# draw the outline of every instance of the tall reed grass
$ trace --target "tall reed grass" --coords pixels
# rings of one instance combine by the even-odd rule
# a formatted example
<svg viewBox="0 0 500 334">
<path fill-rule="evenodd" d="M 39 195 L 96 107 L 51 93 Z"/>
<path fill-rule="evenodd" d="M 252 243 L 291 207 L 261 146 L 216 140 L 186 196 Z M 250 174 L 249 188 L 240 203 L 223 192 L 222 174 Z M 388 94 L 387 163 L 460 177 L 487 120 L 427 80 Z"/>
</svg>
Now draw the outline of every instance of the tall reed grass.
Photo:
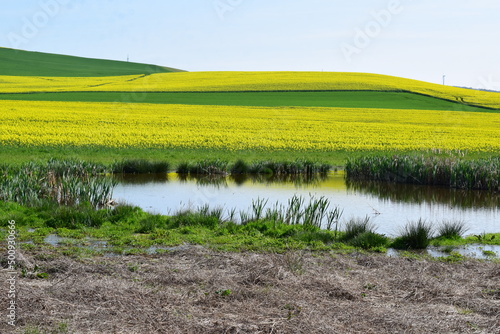
<svg viewBox="0 0 500 334">
<path fill-rule="evenodd" d="M 17 168 L 4 169 L 0 176 L 0 200 L 16 202 L 24 205 L 31 206 L 41 205 L 45 201 L 50 201 L 62 205 L 77 205 L 87 202 L 96 208 L 103 206 L 111 200 L 113 189 L 116 183 L 112 178 L 103 174 L 107 170 L 104 166 L 76 160 L 56 160 L 52 159 L 45 163 L 29 162 Z"/>
<path fill-rule="evenodd" d="M 143 159 L 132 159 L 128 160 L 124 160 L 116 162 L 112 164 L 111 169 L 113 173 L 130 174 L 147 174 L 154 173 L 152 174 L 169 173 L 170 163 L 163 161 L 151 161 Z"/>
<path fill-rule="evenodd" d="M 469 160 L 453 157 L 442 157 L 418 155 L 397 155 L 393 156 L 362 157 L 348 160 L 345 168 L 347 180 L 368 180 L 444 186 L 462 189 L 481 189 L 495 191 L 500 191 L 500 157 L 495 157 L 487 159 Z"/>
<path fill-rule="evenodd" d="M 277 202 L 270 206 L 267 199 L 263 199 L 259 198 L 253 201 L 250 209 L 246 211 L 239 211 L 237 215 L 234 209 L 228 211 L 229 220 L 232 221 L 239 217 L 239 223 L 245 224 L 258 221 L 269 221 L 278 224 L 311 226 L 331 231 L 334 227 L 337 232 L 340 218 L 343 212 L 339 207 L 331 205 L 330 201 L 324 196 L 318 198 L 311 196 L 307 202 L 304 197 L 295 195 L 285 204 Z M 219 220 L 224 221 L 224 209 L 220 207 L 212 209 L 205 205 L 188 212 L 204 216 L 217 217 Z"/>
<path fill-rule="evenodd" d="M 228 162 L 222 160 L 216 159 L 214 160 L 204 160 L 193 163 L 186 163 L 188 162 L 181 163 L 177 166 L 176 171 L 178 174 L 191 175 L 228 175 Z"/>
<path fill-rule="evenodd" d="M 234 168 L 231 170 L 246 170 L 250 174 L 261 174 L 284 175 L 303 175 L 326 174 L 331 169 L 331 165 L 306 160 L 298 159 L 294 161 L 275 162 L 271 161 L 261 161 L 252 163 L 245 168 L 243 168 L 241 161 L 235 164 L 238 168 Z"/>
</svg>

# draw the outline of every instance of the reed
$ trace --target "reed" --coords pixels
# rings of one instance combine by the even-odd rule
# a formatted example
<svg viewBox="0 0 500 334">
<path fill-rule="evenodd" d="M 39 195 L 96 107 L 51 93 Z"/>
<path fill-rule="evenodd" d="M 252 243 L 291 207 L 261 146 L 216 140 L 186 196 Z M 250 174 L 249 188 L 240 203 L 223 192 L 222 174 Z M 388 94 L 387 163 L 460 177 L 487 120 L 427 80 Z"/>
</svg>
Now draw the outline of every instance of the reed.
<svg viewBox="0 0 500 334">
<path fill-rule="evenodd" d="M 101 174 L 106 170 L 103 166 L 74 160 L 59 161 L 52 159 L 45 163 L 29 162 L 17 168 L 11 168 L 6 172 L 4 171 L 0 178 L 0 200 L 16 202 L 28 206 L 39 206 L 45 201 L 50 201 L 62 205 L 76 206 L 88 202 L 95 208 L 103 207 L 111 200 L 113 189 L 117 182 L 110 177 Z"/>
<path fill-rule="evenodd" d="M 365 157 L 349 159 L 346 164 L 346 176 L 348 180 L 367 180 L 444 186 L 462 189 L 479 189 L 495 191 L 500 191 L 500 157 L 494 157 L 487 159 L 468 160 L 458 157 L 447 157 L 416 155 L 396 155 L 392 156 Z"/>
<path fill-rule="evenodd" d="M 111 168 L 113 173 L 130 174 L 153 174 L 168 173 L 170 168 L 170 163 L 163 161 L 153 161 L 142 159 L 132 159 L 130 160 L 123 160 L 112 164 Z"/>
<path fill-rule="evenodd" d="M 264 208 L 266 207 L 268 200 L 266 200 L 258 198 L 257 200 L 252 200 L 252 214 L 253 212 L 252 220 L 257 221 L 263 218 Z"/>
<path fill-rule="evenodd" d="M 326 197 L 322 196 L 318 198 L 311 196 L 308 202 L 301 196 L 295 195 L 288 200 L 287 205 L 276 202 L 273 206 L 266 209 L 268 200 L 258 199 L 252 202 L 252 208 L 251 213 L 240 213 L 240 217 L 243 217 L 245 222 L 252 221 L 265 220 L 287 225 L 296 225 L 313 226 L 319 228 L 331 229 L 333 224 L 337 224 L 343 211 L 336 207 L 330 208 L 330 202 Z"/>
<path fill-rule="evenodd" d="M 247 167 L 248 173 L 253 174 L 261 174 L 284 175 L 303 175 L 326 174 L 331 169 L 331 165 L 300 159 L 293 161 L 285 162 L 261 161 L 252 163 L 251 165 Z"/>
<path fill-rule="evenodd" d="M 222 175 L 224 176 L 228 174 L 228 162 L 223 160 L 216 159 L 214 160 L 204 160 L 193 163 L 182 163 L 177 166 L 176 171 L 178 174 L 191 175 Z"/>
<path fill-rule="evenodd" d="M 180 175 L 188 175 L 190 171 L 190 164 L 187 162 L 182 162 L 177 166 L 176 171 L 176 173 Z"/>
<path fill-rule="evenodd" d="M 239 158 L 230 168 L 230 174 L 233 175 L 241 175 L 248 174 L 248 173 L 250 169 L 249 165 L 244 161 L 240 159 Z"/>
</svg>

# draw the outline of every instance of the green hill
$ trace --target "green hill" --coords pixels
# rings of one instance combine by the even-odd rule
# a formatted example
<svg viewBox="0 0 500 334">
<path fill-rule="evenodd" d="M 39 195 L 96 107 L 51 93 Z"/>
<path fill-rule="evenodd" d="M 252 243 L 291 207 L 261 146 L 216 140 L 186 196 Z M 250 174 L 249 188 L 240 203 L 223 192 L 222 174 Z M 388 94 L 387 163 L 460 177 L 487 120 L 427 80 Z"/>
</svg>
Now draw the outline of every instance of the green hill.
<svg viewBox="0 0 500 334">
<path fill-rule="evenodd" d="M 5 48 L 0 48 L 0 75 L 21 76 L 38 76 L 61 77 L 88 77 L 111 76 L 175 72 L 182 71 L 177 69 L 153 65 L 129 62 L 88 58 L 27 51 Z"/>
</svg>

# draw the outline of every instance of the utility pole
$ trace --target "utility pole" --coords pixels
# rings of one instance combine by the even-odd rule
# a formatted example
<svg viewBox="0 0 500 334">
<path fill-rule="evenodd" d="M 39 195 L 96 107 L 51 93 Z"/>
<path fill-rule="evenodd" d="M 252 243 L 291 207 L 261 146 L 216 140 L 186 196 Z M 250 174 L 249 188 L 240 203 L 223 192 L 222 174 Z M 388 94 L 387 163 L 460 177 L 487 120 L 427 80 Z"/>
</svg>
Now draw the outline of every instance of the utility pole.
<svg viewBox="0 0 500 334">
<path fill-rule="evenodd" d="M 443 75 L 443 85 L 445 85 L 445 81 L 446 75 Z"/>
</svg>

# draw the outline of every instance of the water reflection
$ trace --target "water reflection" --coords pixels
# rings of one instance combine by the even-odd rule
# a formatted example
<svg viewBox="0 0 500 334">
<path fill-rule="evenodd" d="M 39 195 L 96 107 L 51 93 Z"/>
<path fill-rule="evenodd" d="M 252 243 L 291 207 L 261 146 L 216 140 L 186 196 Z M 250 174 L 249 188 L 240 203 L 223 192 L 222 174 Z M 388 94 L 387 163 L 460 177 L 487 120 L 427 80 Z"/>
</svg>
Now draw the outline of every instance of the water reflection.
<svg viewBox="0 0 500 334">
<path fill-rule="evenodd" d="M 230 179 L 238 185 L 243 185 L 247 182 L 266 184 L 271 185 L 288 184 L 292 184 L 299 187 L 302 186 L 319 186 L 323 182 L 328 179 L 328 174 L 302 175 L 267 175 L 259 174 L 257 175 L 240 175 L 230 176 Z"/>
<path fill-rule="evenodd" d="M 164 214 L 172 214 L 180 210 L 188 208 L 194 209 L 206 205 L 212 208 L 223 207 L 225 211 L 246 212 L 252 207 L 252 203 L 259 198 L 268 200 L 268 207 L 275 203 L 286 203 L 295 195 L 308 199 L 312 196 L 327 198 L 332 205 L 344 210 L 341 223 L 351 218 L 370 216 L 371 221 L 376 225 L 379 233 L 393 236 L 398 234 L 401 227 L 409 221 L 421 219 L 437 225 L 444 220 L 464 221 L 469 229 L 468 234 L 495 233 L 500 232 L 500 195 L 489 192 L 460 190 L 425 186 L 360 182 L 346 182 L 343 174 L 339 172 L 316 178 L 306 177 L 301 178 L 260 176 L 232 177 L 182 176 L 174 173 L 166 175 L 137 175 L 119 176 L 119 183 L 114 192 L 114 199 L 118 202 L 124 202 L 139 206 L 150 212 Z"/>
<path fill-rule="evenodd" d="M 121 184 L 125 184 L 134 185 L 132 184 L 140 185 L 144 185 L 150 183 L 156 183 L 169 182 L 172 178 L 172 174 L 159 173 L 161 174 L 114 174 L 113 177 Z"/>
<path fill-rule="evenodd" d="M 221 175 L 203 175 L 181 174 L 170 173 L 172 174 L 115 174 L 115 179 L 122 184 L 143 184 L 176 181 L 183 183 L 194 182 L 198 185 L 205 186 L 228 187 L 230 183 L 242 186 L 249 183 L 258 184 L 276 185 L 283 184 L 291 184 L 297 186 L 319 186 L 329 178 L 328 174 L 304 175 L 266 175 L 262 174 L 252 175 L 231 175 L 227 176 Z"/>
<path fill-rule="evenodd" d="M 422 204 L 423 203 L 433 203 L 449 205 L 452 208 L 496 208 L 500 207 L 500 196 L 495 193 L 487 191 L 453 189 L 434 186 L 428 186 L 405 184 L 395 184 L 382 182 L 366 181 L 352 181 L 346 180 L 346 186 L 348 190 L 374 196 L 380 199 L 393 202 Z"/>
</svg>

